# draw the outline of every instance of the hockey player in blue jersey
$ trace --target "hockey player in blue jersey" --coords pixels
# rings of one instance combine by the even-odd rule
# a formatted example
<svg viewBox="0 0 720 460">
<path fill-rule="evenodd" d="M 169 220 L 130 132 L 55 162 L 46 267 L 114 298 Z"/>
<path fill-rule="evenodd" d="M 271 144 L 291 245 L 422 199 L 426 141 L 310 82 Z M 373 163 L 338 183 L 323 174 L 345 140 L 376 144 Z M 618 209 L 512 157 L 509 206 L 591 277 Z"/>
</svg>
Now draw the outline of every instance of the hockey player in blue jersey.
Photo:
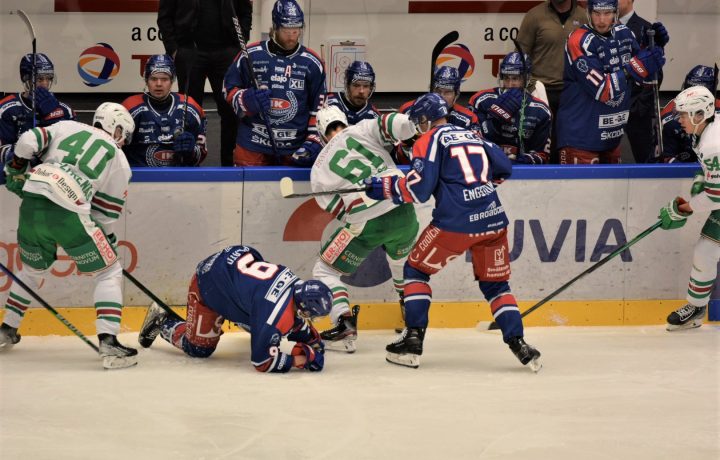
<svg viewBox="0 0 720 460">
<path fill-rule="evenodd" d="M 677 162 L 697 162 L 698 158 L 692 147 L 693 141 L 693 136 L 684 130 L 679 121 L 679 115 L 675 109 L 675 100 L 673 99 L 662 109 L 663 148 L 661 157 L 661 161 L 668 163 Z M 683 90 L 693 86 L 702 86 L 708 88 L 712 93 L 715 89 L 715 77 L 713 68 L 701 65 L 697 65 L 691 69 L 685 78 L 682 88 Z M 720 112 L 720 100 L 716 99 L 715 104 L 716 112 Z"/>
<path fill-rule="evenodd" d="M 192 98 L 170 91 L 176 76 L 176 69 L 171 56 L 159 54 L 149 57 L 144 69 L 144 79 L 147 88 L 146 92 L 128 97 L 123 103 L 132 116 L 136 127 L 130 144 L 126 145 L 123 149 L 131 166 L 149 166 L 153 167 L 174 166 L 198 166 L 207 155 L 206 144 L 206 118 L 203 110 Z"/>
<path fill-rule="evenodd" d="M 447 118 L 449 123 L 467 129 L 479 130 L 479 122 L 476 114 L 466 107 L 456 103 L 460 95 L 460 88 L 462 80 L 457 69 L 450 66 L 441 66 L 436 69 L 433 78 L 432 85 L 433 91 L 441 96 L 446 103 L 450 110 Z M 397 160 L 398 164 L 409 164 L 411 160 L 409 157 L 409 152 L 399 147 L 396 150 Z M 401 113 L 407 113 L 413 105 L 415 101 L 414 99 L 403 104 L 398 111 Z"/>
<path fill-rule="evenodd" d="M 239 166 L 266 166 L 279 165 L 307 167 L 311 165 L 322 147 L 315 125 L 316 112 L 323 105 L 325 97 L 325 72 L 320 57 L 312 50 L 300 44 L 300 36 L 304 23 L 304 14 L 295 0 L 276 0 L 272 12 L 272 27 L 269 40 L 249 44 L 248 51 L 259 88 L 253 86 L 246 59 L 240 52 L 226 72 L 223 91 L 226 99 L 239 117 L 237 143 L 234 154 L 234 165 Z M 267 132 L 266 121 L 270 126 L 277 151 L 274 152 Z"/>
<path fill-rule="evenodd" d="M 347 120 L 350 125 L 354 125 L 365 119 L 379 118 L 379 113 L 375 106 L 369 101 L 375 89 L 375 73 L 370 63 L 363 61 L 353 61 L 345 71 L 345 76 L 344 81 L 345 87 L 345 91 L 337 94 L 332 93 L 328 94 L 327 101 L 327 105 L 332 106 L 336 106 L 341 109 L 346 116 Z"/>
<path fill-rule="evenodd" d="M 0 165 L 5 164 L 11 145 L 17 142 L 20 134 L 34 127 L 45 127 L 62 120 L 75 120 L 75 114 L 68 105 L 60 102 L 50 90 L 56 78 L 53 62 L 44 53 L 36 53 L 35 58 L 35 67 L 33 63 L 33 54 L 26 54 L 21 59 L 19 67 L 20 78 L 24 88 L 22 93 L 9 94 L 0 101 Z M 33 66 L 35 68 L 36 88 L 32 87 Z M 35 115 L 33 115 L 33 92 L 35 101 Z"/>
<path fill-rule="evenodd" d="M 225 319 L 234 322 L 251 333 L 251 361 L 259 372 L 287 372 L 293 367 L 321 372 L 324 365 L 324 345 L 318 332 L 308 320 L 329 314 L 332 303 L 332 294 L 325 284 L 316 280 L 302 281 L 289 268 L 265 261 L 258 251 L 251 247 L 238 245 L 228 247 L 206 258 L 197 265 L 188 290 L 187 320 L 183 321 L 167 313 L 154 303 L 149 308 L 139 334 L 139 344 L 147 349 L 158 335 L 191 357 L 207 358 L 213 353 L 222 334 L 221 328 Z M 280 344 L 283 337 L 295 343 L 290 354 L 280 351 Z"/>
<path fill-rule="evenodd" d="M 653 80 L 655 74 L 665 63 L 663 47 L 669 40 L 667 32 L 660 22 L 655 24 L 657 47 L 642 49 L 630 29 L 617 23 L 617 0 L 588 0 L 588 22 L 570 34 L 566 44 L 566 57 L 564 71 L 564 85 L 557 117 L 557 141 L 561 164 L 620 163 L 620 143 L 628 118 L 631 101 L 631 85 L 637 85 Z"/>
<path fill-rule="evenodd" d="M 546 103 L 530 94 L 527 88 L 531 67 L 531 63 L 527 55 L 523 57 L 517 52 L 510 52 L 501 62 L 498 75 L 499 85 L 495 88 L 479 91 L 470 98 L 470 107 L 478 118 L 484 138 L 500 146 L 511 160 L 520 164 L 543 164 L 549 161 L 550 139 L 552 123 L 550 110 Z"/>
<path fill-rule="evenodd" d="M 469 250 L 472 255 L 473 270 L 480 289 L 489 303 L 495 320 L 502 331 L 504 340 L 523 365 L 530 363 L 533 370 L 539 370 L 540 352 L 523 341 L 523 325 L 517 303 L 509 287 L 510 268 L 507 235 L 508 220 L 494 186 L 511 175 L 512 163 L 498 146 L 482 139 L 478 133 L 447 123 L 449 111 L 444 100 L 434 92 L 419 97 L 408 113 L 423 134 L 414 144 L 412 168 L 406 176 L 372 177 L 368 182 L 368 197 L 379 200 L 390 199 L 396 203 L 421 203 L 435 197 L 435 205 L 432 221 L 419 236 L 404 267 L 405 330 L 397 340 L 386 347 L 388 362 L 415 368 L 419 366 L 419 358 L 422 353 L 432 295 L 429 282 L 431 277 L 451 261 Z"/>
</svg>

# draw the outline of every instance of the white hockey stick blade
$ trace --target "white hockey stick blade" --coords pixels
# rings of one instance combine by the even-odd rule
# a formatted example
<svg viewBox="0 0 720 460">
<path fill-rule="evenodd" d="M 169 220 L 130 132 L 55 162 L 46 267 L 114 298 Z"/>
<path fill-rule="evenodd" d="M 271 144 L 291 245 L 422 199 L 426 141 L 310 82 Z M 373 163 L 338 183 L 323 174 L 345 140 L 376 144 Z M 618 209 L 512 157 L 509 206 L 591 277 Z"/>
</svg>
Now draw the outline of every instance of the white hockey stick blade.
<svg viewBox="0 0 720 460">
<path fill-rule="evenodd" d="M 282 196 L 285 198 L 292 196 L 294 193 L 294 187 L 292 179 L 289 177 L 283 177 L 280 181 L 280 188 Z"/>
<path fill-rule="evenodd" d="M 23 21 L 26 25 L 31 35 L 32 40 L 35 40 L 36 38 L 35 32 L 31 22 L 28 15 L 22 10 L 14 10 L 16 11 L 11 11 L 11 14 L 17 14 Z"/>
</svg>

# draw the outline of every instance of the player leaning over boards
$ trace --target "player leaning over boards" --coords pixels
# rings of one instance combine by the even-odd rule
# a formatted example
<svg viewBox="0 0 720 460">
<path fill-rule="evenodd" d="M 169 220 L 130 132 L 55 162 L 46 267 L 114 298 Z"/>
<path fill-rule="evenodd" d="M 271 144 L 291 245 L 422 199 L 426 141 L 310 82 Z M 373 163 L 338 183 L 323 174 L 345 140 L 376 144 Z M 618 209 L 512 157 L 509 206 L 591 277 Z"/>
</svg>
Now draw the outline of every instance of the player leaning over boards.
<svg viewBox="0 0 720 460">
<path fill-rule="evenodd" d="M 115 249 L 114 225 L 123 212 L 131 170 L 121 148 L 128 141 L 134 129 L 134 123 L 128 111 L 120 104 L 102 103 L 94 114 L 93 127 L 74 121 L 61 121 L 51 126 L 31 129 L 22 135 L 15 146 L 14 156 L 5 167 L 8 189 L 22 198 L 17 235 L 23 267 L 17 277 L 34 290 L 38 289 L 45 274 L 57 258 L 57 246 L 61 246 L 77 265 L 79 271 L 93 276 L 97 331 L 104 367 L 109 369 L 127 367 L 137 364 L 137 350 L 122 345 L 117 341 L 122 313 L 122 270 Z M 17 330 L 31 302 L 29 294 L 14 282 L 5 305 L 4 323 L 0 327 L 0 350 L 8 349 L 21 340 Z M 40 165 L 28 168 L 32 159 L 40 159 Z"/>
<path fill-rule="evenodd" d="M 429 93 L 416 100 L 408 113 L 423 134 L 414 144 L 412 168 L 406 177 L 373 177 L 369 182 L 370 188 L 366 193 L 373 199 L 388 199 L 396 203 L 426 202 L 433 195 L 436 202 L 432 221 L 420 235 L 404 267 L 405 329 L 399 339 L 386 347 L 388 362 L 418 368 L 427 325 L 432 293 L 429 282 L 431 276 L 439 271 L 451 260 L 470 250 L 474 273 L 480 288 L 490 305 L 495 320 L 502 331 L 504 340 L 523 365 L 530 363 L 532 370 L 538 371 L 540 352 L 524 342 L 522 321 L 518 307 L 509 285 L 510 269 L 507 236 L 508 220 L 493 184 L 511 176 L 512 163 L 499 146 L 483 140 L 476 132 L 448 124 L 448 108 L 444 100 L 436 93 Z"/>
<path fill-rule="evenodd" d="M 700 237 L 694 248 L 693 265 L 690 275 L 687 297 L 688 304 L 671 313 L 667 318 L 669 331 L 700 327 L 703 322 L 712 287 L 717 277 L 717 265 L 720 258 L 720 125 L 715 117 L 714 96 L 707 88 L 700 86 L 693 86 L 682 91 L 675 99 L 675 109 L 679 116 L 679 122 L 687 133 L 693 137 L 693 148 L 703 168 L 697 173 L 691 189 L 691 198 L 689 202 L 680 197 L 676 198 L 661 210 L 662 229 L 672 229 L 682 227 L 690 214 L 696 211 L 712 211 L 701 231 Z"/>
<path fill-rule="evenodd" d="M 293 367 L 306 369 L 313 372 L 322 371 L 324 364 L 324 344 L 309 319 L 327 315 L 330 309 L 332 296 L 327 286 L 316 280 L 302 281 L 289 268 L 265 261 L 258 251 L 251 247 L 238 245 L 228 247 L 206 258 L 198 264 L 188 289 L 187 322 L 171 317 L 159 306 L 152 304 L 147 313 L 138 337 L 141 347 L 150 347 L 158 335 L 191 357 L 206 358 L 213 353 L 223 333 L 221 329 L 225 319 L 235 323 L 251 333 L 251 360 L 258 372 L 286 373 Z M 283 337 L 296 342 L 290 354 L 281 352 L 279 347 Z"/>
<path fill-rule="evenodd" d="M 330 315 L 334 327 L 321 333 L 321 337 L 328 342 L 328 347 L 354 353 L 357 334 L 357 307 L 350 309 L 348 289 L 340 277 L 354 273 L 371 252 L 381 246 L 385 249 L 395 288 L 402 302 L 403 265 L 413 245 L 419 226 L 412 203 L 369 200 L 363 192 L 318 196 L 316 200 L 319 206 L 334 215 L 342 224 L 322 245 L 320 256 L 313 269 L 313 276 L 328 285 L 333 293 L 333 305 Z M 329 191 L 356 187 L 372 175 L 402 177 L 403 173 L 395 166 L 389 151 L 403 140 L 415 139 L 416 128 L 406 115 L 394 113 L 385 114 L 376 119 L 366 119 L 350 127 L 344 114 L 337 106 L 329 106 L 318 111 L 318 128 L 327 144 L 320 153 L 311 171 L 312 192 Z"/>
</svg>

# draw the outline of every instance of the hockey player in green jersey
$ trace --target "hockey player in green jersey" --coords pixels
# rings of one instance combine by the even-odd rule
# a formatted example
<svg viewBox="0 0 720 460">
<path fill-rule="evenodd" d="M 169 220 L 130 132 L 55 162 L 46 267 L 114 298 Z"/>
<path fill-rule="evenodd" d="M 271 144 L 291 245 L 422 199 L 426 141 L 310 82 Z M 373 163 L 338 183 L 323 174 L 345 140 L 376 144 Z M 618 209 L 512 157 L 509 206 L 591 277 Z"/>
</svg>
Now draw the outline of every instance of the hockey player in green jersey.
<svg viewBox="0 0 720 460">
<path fill-rule="evenodd" d="M 321 208 L 333 214 L 342 224 L 322 243 L 320 256 L 313 269 L 313 277 L 327 284 L 333 292 L 333 304 L 330 317 L 334 327 L 320 333 L 328 348 L 354 352 L 357 335 L 357 306 L 351 312 L 347 287 L 341 280 L 341 276 L 353 274 L 373 249 L 383 246 L 386 252 L 396 292 L 401 296 L 403 287 L 403 265 L 414 243 L 419 227 L 413 204 L 394 204 L 390 200 L 378 201 L 370 199 L 362 192 L 353 193 L 317 196 L 316 200 Z M 379 175 L 404 175 L 395 165 L 389 153 L 395 145 L 415 139 L 416 128 L 406 115 L 395 113 L 385 114 L 376 119 L 363 120 L 350 127 L 343 112 L 335 106 L 329 106 L 320 110 L 317 115 L 318 130 L 327 142 L 311 169 L 311 185 L 314 192 L 362 187 L 364 179 Z"/>
<path fill-rule="evenodd" d="M 662 229 L 672 229 L 682 227 L 690 214 L 696 211 L 712 211 L 702 229 L 700 237 L 695 247 L 687 295 L 687 304 L 670 314 L 667 319 L 669 331 L 694 328 L 702 325 L 713 285 L 717 278 L 717 265 L 720 260 L 720 122 L 717 121 L 714 106 L 715 99 L 711 91 L 702 86 L 693 86 L 682 91 L 675 99 L 675 109 L 679 115 L 679 121 L 683 128 L 693 139 L 693 148 L 703 168 L 697 173 L 691 189 L 691 198 L 689 202 L 681 197 L 677 197 L 661 210 Z"/>
<path fill-rule="evenodd" d="M 129 141 L 134 129 L 133 119 L 123 105 L 103 102 L 95 112 L 92 126 L 73 121 L 61 121 L 45 128 L 34 128 L 22 134 L 14 148 L 14 157 L 6 164 L 7 188 L 22 198 L 17 235 L 23 267 L 17 275 L 30 289 L 37 290 L 57 256 L 57 247 L 61 246 L 76 264 L 80 272 L 92 275 L 94 284 L 94 304 L 96 311 L 96 329 L 99 341 L 99 352 L 105 368 L 110 369 L 128 367 L 137 364 L 137 350 L 122 345 L 117 341 L 122 313 L 122 268 L 117 258 L 115 247 L 114 225 L 123 212 L 131 170 L 120 147 Z M 21 340 L 17 331 L 31 302 L 31 296 L 15 282 L 5 303 L 5 313 L 0 330 L 0 351 L 9 349 Z M 29 166 L 32 159 L 41 161 L 36 167 Z"/>
</svg>

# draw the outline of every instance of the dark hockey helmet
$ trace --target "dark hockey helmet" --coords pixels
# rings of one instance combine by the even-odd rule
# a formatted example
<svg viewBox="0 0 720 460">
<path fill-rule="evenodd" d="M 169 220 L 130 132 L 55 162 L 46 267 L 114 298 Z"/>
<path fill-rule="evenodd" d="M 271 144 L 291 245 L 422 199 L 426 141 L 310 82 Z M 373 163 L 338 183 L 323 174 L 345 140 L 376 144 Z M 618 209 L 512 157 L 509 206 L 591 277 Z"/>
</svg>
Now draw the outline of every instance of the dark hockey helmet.
<svg viewBox="0 0 720 460">
<path fill-rule="evenodd" d="M 311 280 L 303 281 L 301 280 L 295 283 L 293 293 L 295 302 L 299 315 L 306 318 L 312 318 L 326 316 L 330 311 L 332 306 L 333 298 L 331 290 L 323 282 L 316 280 Z"/>
<path fill-rule="evenodd" d="M 441 118 L 448 116 L 449 111 L 446 101 L 437 93 L 431 92 L 420 96 L 408 110 L 407 114 L 410 119 L 418 128 L 420 131 L 419 125 L 424 121 L 432 122 Z"/>
<path fill-rule="evenodd" d="M 518 51 L 513 51 L 506 55 L 501 62 L 499 69 L 499 76 L 502 80 L 502 75 L 514 75 L 521 76 L 529 74 L 531 70 L 531 62 L 529 57 L 526 53 L 523 57 Z"/>
<path fill-rule="evenodd" d="M 433 79 L 433 89 L 441 89 L 452 90 L 459 94 L 461 81 L 458 70 L 454 67 L 448 66 L 442 66 L 436 69 Z"/>
<path fill-rule="evenodd" d="M 698 65 L 693 67 L 686 76 L 682 88 L 683 90 L 692 86 L 704 86 L 713 92 L 715 79 L 714 70 L 708 66 Z"/>
<path fill-rule="evenodd" d="M 54 65 L 47 55 L 43 53 L 36 53 L 35 58 L 36 76 L 43 76 L 54 80 L 55 78 Z M 32 80 L 33 66 L 33 53 L 28 53 L 21 58 L 19 68 L 21 81 L 28 90 Z"/>
<path fill-rule="evenodd" d="M 282 27 L 287 28 L 302 28 L 304 25 L 304 15 L 298 3 L 294 0 L 277 0 L 274 4 L 271 17 L 272 19 L 272 24 L 275 29 Z"/>
<path fill-rule="evenodd" d="M 144 78 L 146 82 L 152 75 L 158 73 L 164 73 L 169 75 L 173 81 L 176 77 L 176 68 L 173 60 L 168 54 L 158 54 L 150 56 L 147 61 L 144 70 Z"/>
<path fill-rule="evenodd" d="M 345 72 L 345 83 L 346 89 L 351 84 L 358 81 L 369 82 L 374 91 L 375 85 L 375 74 L 371 65 L 365 61 L 353 61 L 347 68 Z"/>
</svg>

